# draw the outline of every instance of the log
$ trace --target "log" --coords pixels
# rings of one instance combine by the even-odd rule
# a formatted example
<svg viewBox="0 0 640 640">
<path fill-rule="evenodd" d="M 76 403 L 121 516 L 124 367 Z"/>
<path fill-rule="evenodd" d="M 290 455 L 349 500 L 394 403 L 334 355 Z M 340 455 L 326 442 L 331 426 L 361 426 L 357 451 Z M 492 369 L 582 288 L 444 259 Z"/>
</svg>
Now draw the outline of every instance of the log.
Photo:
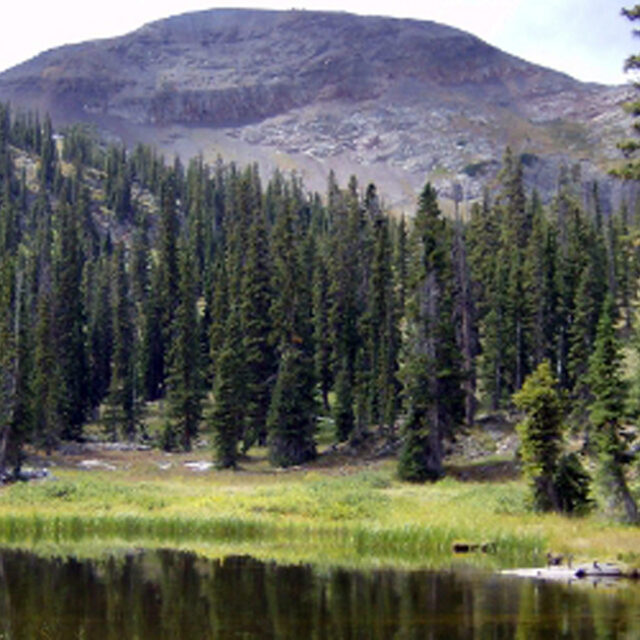
<svg viewBox="0 0 640 640">
<path fill-rule="evenodd" d="M 460 554 L 475 552 L 490 553 L 495 552 L 496 548 L 496 542 L 471 543 L 469 542 L 455 542 L 452 546 L 453 553 Z"/>
</svg>

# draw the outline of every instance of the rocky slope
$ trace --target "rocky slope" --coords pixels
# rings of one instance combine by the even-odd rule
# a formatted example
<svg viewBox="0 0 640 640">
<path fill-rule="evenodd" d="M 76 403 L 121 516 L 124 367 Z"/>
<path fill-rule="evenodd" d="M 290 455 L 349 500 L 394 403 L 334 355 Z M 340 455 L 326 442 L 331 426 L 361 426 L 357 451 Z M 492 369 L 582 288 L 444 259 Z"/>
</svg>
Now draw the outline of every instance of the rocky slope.
<svg viewBox="0 0 640 640">
<path fill-rule="evenodd" d="M 340 175 L 355 172 L 363 181 L 374 180 L 391 204 L 410 205 L 417 188 L 429 177 L 446 193 L 454 182 L 461 182 L 466 192 L 476 196 L 483 181 L 494 173 L 506 144 L 527 153 L 529 179 L 546 193 L 552 190 L 558 163 L 580 161 L 585 175 L 593 175 L 617 154 L 615 143 L 629 125 L 619 106 L 629 89 L 580 83 L 569 77 L 510 56 L 462 31 L 430 22 L 299 11 L 213 10 L 179 16 L 150 24 L 126 36 L 53 49 L 0 75 L 0 99 L 50 112 L 57 125 L 85 119 L 130 143 L 139 140 L 155 143 L 167 151 L 190 155 L 201 151 L 208 159 L 220 154 L 241 161 L 260 161 L 267 171 L 276 166 L 301 172 L 309 186 L 322 189 L 330 167 Z"/>
</svg>

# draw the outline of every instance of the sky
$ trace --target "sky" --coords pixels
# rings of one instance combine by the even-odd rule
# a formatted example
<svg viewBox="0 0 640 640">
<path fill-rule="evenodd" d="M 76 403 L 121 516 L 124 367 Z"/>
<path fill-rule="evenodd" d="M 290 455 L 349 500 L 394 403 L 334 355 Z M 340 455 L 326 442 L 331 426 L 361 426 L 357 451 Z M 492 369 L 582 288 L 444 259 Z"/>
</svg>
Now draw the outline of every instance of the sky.
<svg viewBox="0 0 640 640">
<path fill-rule="evenodd" d="M 4 70 L 53 47 L 92 39 L 121 35 L 137 28 L 148 22 L 180 13 L 217 7 L 240 7 L 345 11 L 365 15 L 390 15 L 397 17 L 432 20 L 463 29 L 504 50 L 527 60 L 565 72 L 581 80 L 613 84 L 629 82 L 631 78 L 623 73 L 623 62 L 627 56 L 640 50 L 640 39 L 632 36 L 632 24 L 620 15 L 621 4 L 616 0 L 469 0 L 327 0 L 183 0 L 113 0 L 97 2 L 82 0 L 18 0 L 3 9 L 0 24 L 0 70 Z"/>
</svg>

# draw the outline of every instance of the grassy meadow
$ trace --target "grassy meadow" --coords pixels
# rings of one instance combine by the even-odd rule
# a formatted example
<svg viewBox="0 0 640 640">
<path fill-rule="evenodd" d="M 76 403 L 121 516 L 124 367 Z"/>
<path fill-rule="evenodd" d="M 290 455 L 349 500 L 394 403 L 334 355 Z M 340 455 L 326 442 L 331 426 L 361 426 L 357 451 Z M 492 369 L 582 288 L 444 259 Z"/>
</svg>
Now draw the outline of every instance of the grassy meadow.
<svg viewBox="0 0 640 640">
<path fill-rule="evenodd" d="M 238 554 L 290 562 L 309 562 L 317 565 L 439 567 L 462 563 L 487 567 L 532 566 L 543 562 L 547 550 L 573 553 L 577 559 L 612 559 L 640 565 L 640 529 L 608 522 L 596 514 L 579 518 L 529 512 L 526 505 L 526 486 L 515 474 L 503 473 L 508 461 L 496 459 L 450 466 L 450 476 L 437 484 L 413 485 L 397 481 L 393 459 L 364 463 L 326 455 L 310 466 L 281 472 L 268 467 L 263 451 L 244 461 L 241 471 L 193 471 L 185 463 L 209 458 L 208 451 L 168 455 L 158 451 L 110 451 L 101 453 L 100 463 L 108 469 L 79 470 L 79 456 L 53 458 L 52 479 L 13 484 L 0 489 L 0 545 L 91 557 L 117 549 L 168 547 L 194 551 L 211 557 Z M 493 543 L 495 552 L 454 555 L 451 549 L 454 542 Z"/>
</svg>

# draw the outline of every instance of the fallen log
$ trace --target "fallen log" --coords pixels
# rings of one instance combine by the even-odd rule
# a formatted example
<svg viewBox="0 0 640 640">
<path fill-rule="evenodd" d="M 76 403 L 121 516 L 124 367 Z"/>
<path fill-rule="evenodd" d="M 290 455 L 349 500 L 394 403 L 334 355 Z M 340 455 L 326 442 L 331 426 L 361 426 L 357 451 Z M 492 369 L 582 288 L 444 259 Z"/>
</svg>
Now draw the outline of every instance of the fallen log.
<svg viewBox="0 0 640 640">
<path fill-rule="evenodd" d="M 552 566 L 536 568 L 524 568 L 505 570 L 501 572 L 504 575 L 510 575 L 519 577 L 543 579 L 544 580 L 566 580 L 570 581 L 583 579 L 596 580 L 602 578 L 615 578 L 640 579 L 640 571 L 636 568 L 630 568 L 614 563 L 600 563 L 596 561 L 591 563 L 579 565 L 575 567 Z"/>
<path fill-rule="evenodd" d="M 456 542 L 452 544 L 452 552 L 458 554 L 463 554 L 475 552 L 492 553 L 496 551 L 496 543 L 494 542 L 473 543 L 465 542 Z"/>
</svg>

